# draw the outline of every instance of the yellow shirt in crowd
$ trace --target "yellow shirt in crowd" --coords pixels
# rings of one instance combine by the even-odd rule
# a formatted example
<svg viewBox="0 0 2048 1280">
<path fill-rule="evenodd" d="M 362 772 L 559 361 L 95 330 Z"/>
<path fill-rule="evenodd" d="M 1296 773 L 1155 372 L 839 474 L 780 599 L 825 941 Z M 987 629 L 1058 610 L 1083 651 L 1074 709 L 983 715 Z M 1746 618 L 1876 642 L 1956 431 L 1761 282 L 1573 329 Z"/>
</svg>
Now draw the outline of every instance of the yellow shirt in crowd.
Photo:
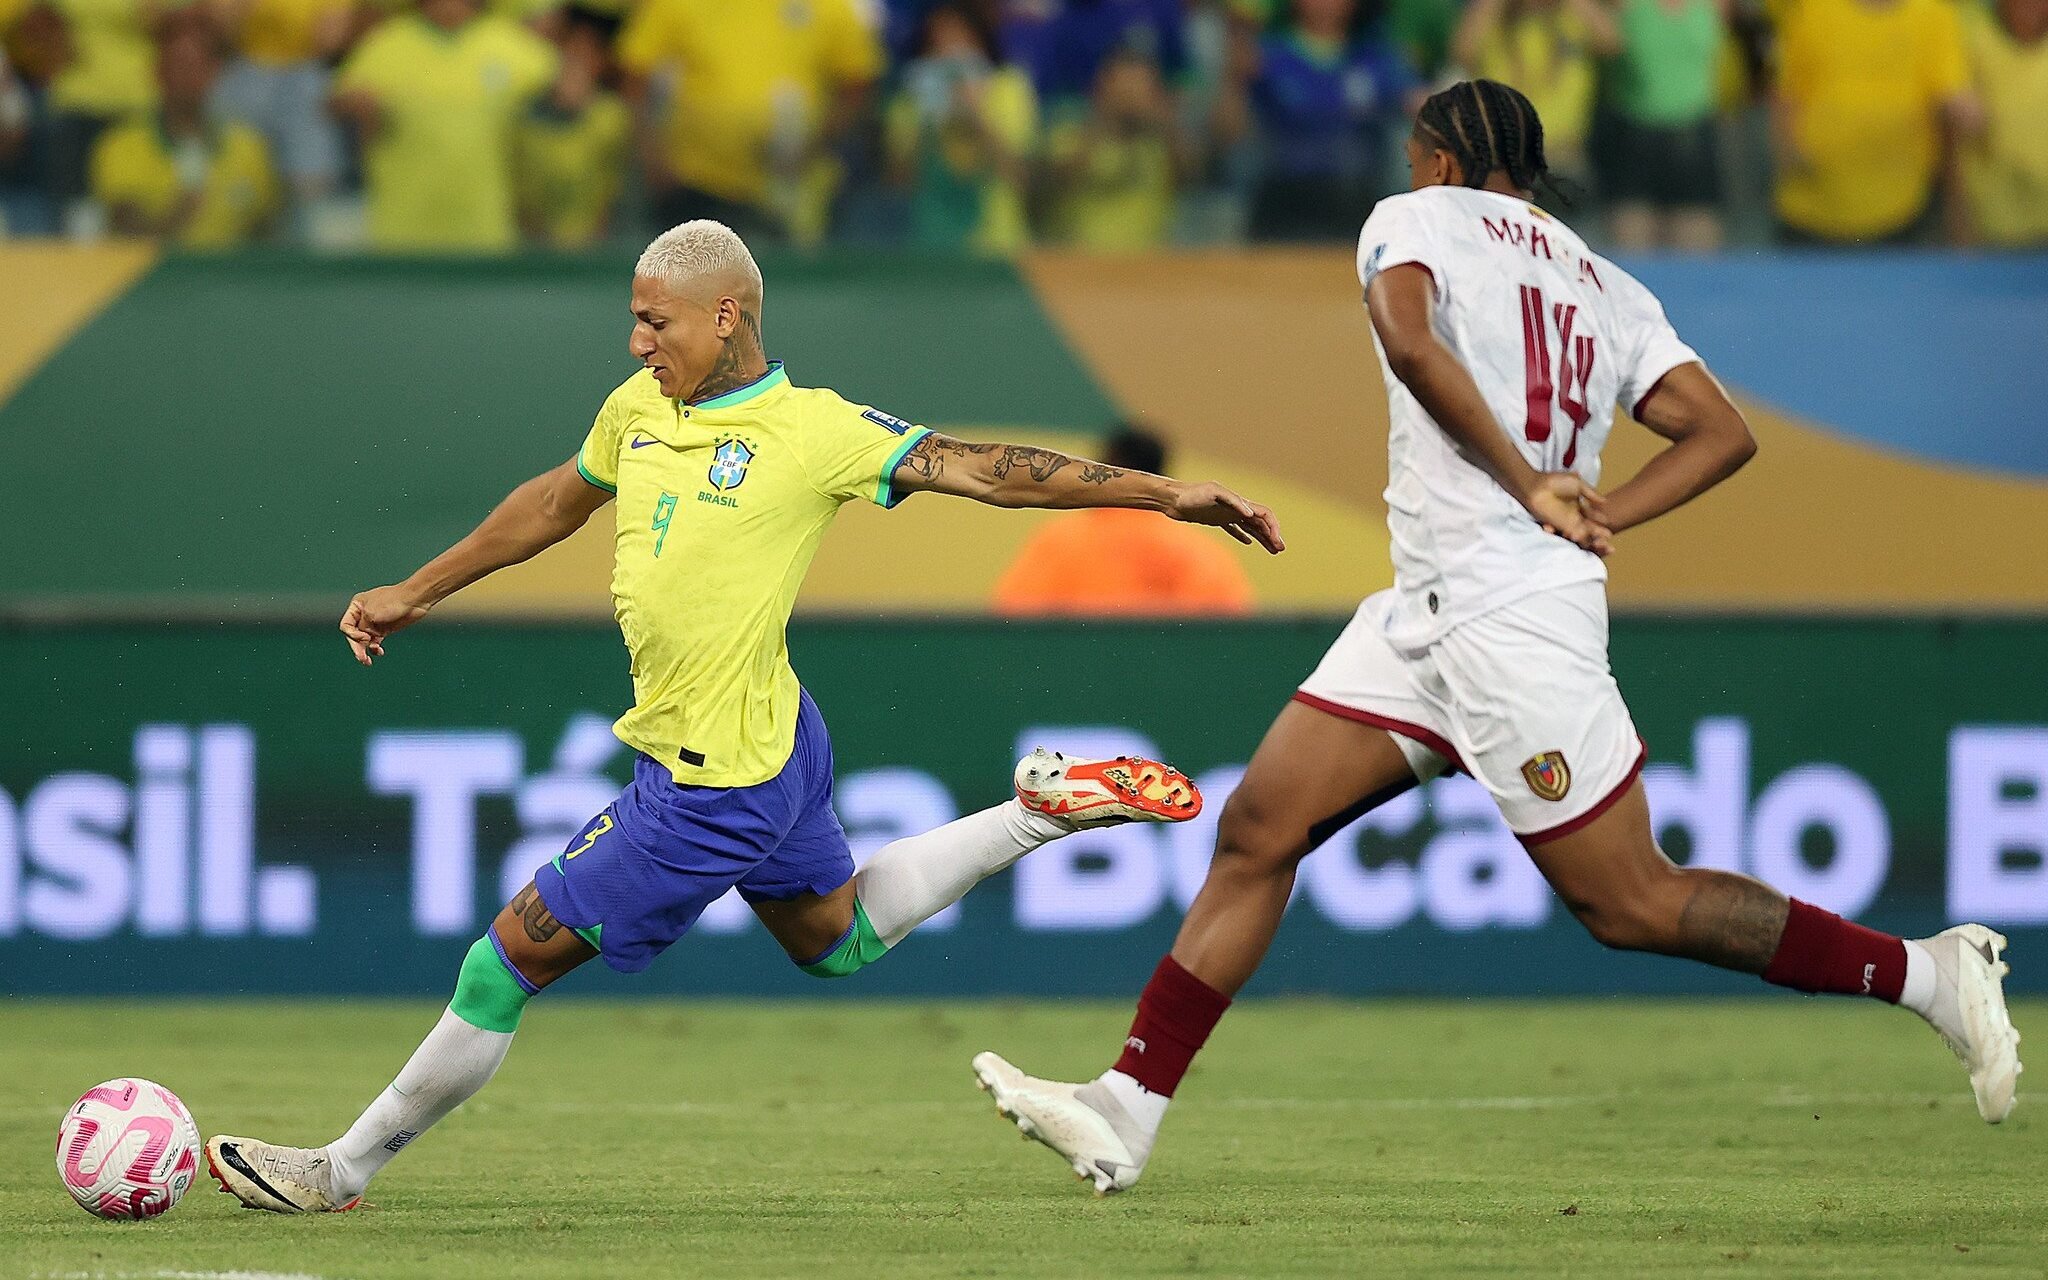
<svg viewBox="0 0 2048 1280">
<path fill-rule="evenodd" d="M 504 251 L 516 245 L 512 171 L 513 130 L 533 99 L 553 81 L 558 57 L 551 45 L 516 22 L 487 12 L 451 33 L 414 14 L 393 17 L 367 35 L 337 73 L 336 91 L 366 91 L 380 103 L 384 126 L 365 149 L 369 239 L 375 248 L 390 250 Z"/>
<path fill-rule="evenodd" d="M 599 93 L 571 118 L 550 110 L 546 101 L 537 104 L 516 127 L 516 168 L 519 208 L 536 224 L 546 242 L 555 248 L 582 248 L 594 244 L 604 233 L 607 217 L 620 192 L 629 146 L 631 119 L 629 109 L 615 94 Z"/>
<path fill-rule="evenodd" d="M 1086 166 L 1058 199 L 1053 215 L 1060 241 L 1094 252 L 1138 252 L 1159 247 L 1165 240 L 1175 212 L 1173 162 L 1168 142 L 1155 134 L 1100 141 L 1087 151 Z M 1087 126 L 1084 121 L 1068 120 L 1052 128 L 1047 148 L 1054 165 L 1067 165 L 1084 150 Z"/>
<path fill-rule="evenodd" d="M 1547 15 L 1531 12 L 1508 18 L 1484 37 L 1473 74 L 1512 85 L 1528 98 L 1543 123 L 1547 151 L 1566 159 L 1583 150 L 1590 127 L 1597 89 L 1597 71 L 1586 27 L 1571 11 L 1556 10 Z"/>
<path fill-rule="evenodd" d="M 794 145 L 816 134 L 832 94 L 841 87 L 873 81 L 883 68 L 880 43 L 853 0 L 646 0 L 630 17 L 619 38 L 618 55 L 629 72 L 654 78 L 657 93 L 666 103 L 663 131 L 668 172 L 680 183 L 728 200 L 762 204 L 769 193 L 768 151 L 779 139 Z"/>
<path fill-rule="evenodd" d="M 67 22 L 75 58 L 56 78 L 51 87 L 51 103 L 57 110 L 101 117 L 117 117 L 152 108 L 157 102 L 153 49 L 144 21 L 144 6 L 137 0 L 48 0 Z"/>
<path fill-rule="evenodd" d="M 1934 193 L 1941 147 L 1940 105 L 1968 87 L 1968 75 L 1957 12 L 1951 0 L 1790 0 L 1779 22 L 1778 93 L 1789 109 L 1793 144 L 1806 163 L 1779 166 L 1775 203 L 1779 217 L 1794 228 L 1832 239 L 1879 238 L 1905 230 L 1926 208 Z"/>
<path fill-rule="evenodd" d="M 235 31 L 238 47 L 253 62 L 277 68 L 321 56 L 319 38 L 322 26 L 344 20 L 354 7 L 354 0 L 250 0 Z"/>
<path fill-rule="evenodd" d="M 1991 244 L 2016 247 L 2048 244 L 2048 38 L 2027 46 L 2018 45 L 1989 12 L 1971 10 L 1965 27 L 1969 61 L 1987 116 L 1986 133 L 1964 150 L 1965 187 L 1977 233 Z"/>
<path fill-rule="evenodd" d="M 842 505 L 859 499 L 891 508 L 900 498 L 891 481 L 898 463 L 927 431 L 826 390 L 794 387 L 776 362 L 758 381 L 696 405 L 681 404 L 664 396 L 650 372 L 635 373 L 606 399 L 577 457 L 584 479 L 616 495 L 613 591 L 616 616 L 631 658 L 634 705 L 614 726 L 620 740 L 664 764 L 680 784 L 740 788 L 773 778 L 788 761 L 794 742 L 801 691 L 788 657 L 784 630 L 820 539 Z"/>
<path fill-rule="evenodd" d="M 189 191 L 197 191 L 197 206 L 175 239 L 180 246 L 197 249 L 227 249 L 246 243 L 276 211 L 280 195 L 265 145 L 259 133 L 240 123 L 217 124 L 205 138 L 177 141 L 167 138 L 152 115 L 114 125 L 96 143 L 91 161 L 91 188 L 94 198 L 110 208 L 128 206 L 154 221 L 170 216 Z"/>
<path fill-rule="evenodd" d="M 1024 193 L 1017 184 L 1003 179 L 986 159 L 980 141 L 970 135 L 970 127 L 950 121 L 934 127 L 910 92 L 902 91 L 887 104 L 883 118 L 885 143 L 891 156 L 912 164 L 920 183 L 942 183 L 970 193 L 975 206 L 966 244 L 976 255 L 1011 257 L 1027 246 L 1030 232 Z M 1038 127 L 1038 104 L 1029 76 L 1014 67 L 998 67 L 983 81 L 978 109 L 985 128 L 1026 165 L 1034 149 Z"/>
</svg>

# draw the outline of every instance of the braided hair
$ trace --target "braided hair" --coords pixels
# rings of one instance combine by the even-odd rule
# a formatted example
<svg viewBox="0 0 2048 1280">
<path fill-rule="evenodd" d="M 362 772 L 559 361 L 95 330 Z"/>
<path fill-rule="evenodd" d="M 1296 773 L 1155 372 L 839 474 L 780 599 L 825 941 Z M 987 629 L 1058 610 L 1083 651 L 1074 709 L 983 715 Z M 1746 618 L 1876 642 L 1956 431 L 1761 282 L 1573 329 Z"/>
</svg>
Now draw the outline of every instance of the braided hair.
<svg viewBox="0 0 2048 1280">
<path fill-rule="evenodd" d="M 1496 80 L 1481 79 L 1457 82 L 1427 98 L 1417 115 L 1416 127 L 1427 143 L 1442 148 L 1458 160 L 1467 188 L 1481 188 L 1491 174 L 1503 171 L 1517 189 L 1531 191 L 1544 187 L 1563 197 L 1545 159 L 1543 126 L 1533 105 L 1521 92 Z"/>
</svg>

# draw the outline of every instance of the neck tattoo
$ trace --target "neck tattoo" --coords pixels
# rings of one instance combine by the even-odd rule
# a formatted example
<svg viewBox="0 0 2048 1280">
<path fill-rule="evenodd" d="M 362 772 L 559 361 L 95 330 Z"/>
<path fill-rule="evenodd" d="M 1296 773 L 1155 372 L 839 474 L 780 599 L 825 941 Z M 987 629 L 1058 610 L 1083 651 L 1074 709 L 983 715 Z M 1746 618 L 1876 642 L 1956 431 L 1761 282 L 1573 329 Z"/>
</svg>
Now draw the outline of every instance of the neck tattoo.
<svg viewBox="0 0 2048 1280">
<path fill-rule="evenodd" d="M 739 323 L 731 336 L 726 339 L 712 368 L 687 399 L 687 403 L 696 404 L 730 392 L 759 379 L 767 371 L 757 315 L 742 307 Z"/>
</svg>

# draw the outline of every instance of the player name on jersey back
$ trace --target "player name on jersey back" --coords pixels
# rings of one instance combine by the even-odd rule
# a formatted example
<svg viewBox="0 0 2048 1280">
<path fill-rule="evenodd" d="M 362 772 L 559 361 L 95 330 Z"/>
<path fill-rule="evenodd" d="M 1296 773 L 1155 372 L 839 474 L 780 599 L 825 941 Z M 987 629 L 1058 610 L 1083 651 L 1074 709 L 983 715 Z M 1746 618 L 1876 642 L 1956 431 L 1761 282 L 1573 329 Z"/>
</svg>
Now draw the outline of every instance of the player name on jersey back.
<svg viewBox="0 0 2048 1280">
<path fill-rule="evenodd" d="M 1633 407 L 1672 367 L 1698 359 L 1671 328 L 1654 296 L 1631 276 L 1595 253 L 1566 225 L 1516 196 L 1460 187 L 1432 187 L 1381 200 L 1361 231 L 1357 261 L 1360 283 L 1367 288 L 1382 273 L 1410 264 L 1427 270 L 1435 286 L 1435 333 L 1469 371 L 1500 428 L 1537 471 L 1573 472 L 1594 485 L 1617 401 Z M 1454 625 L 1537 591 L 1606 576 L 1600 559 L 1549 533 L 1452 441 L 1395 375 L 1379 352 L 1389 400 L 1389 527 L 1398 599 L 1387 632 L 1402 647 L 1427 646 Z"/>
<path fill-rule="evenodd" d="M 1582 285 L 1589 285 L 1603 293 L 1605 289 L 1596 260 L 1574 236 L 1569 242 L 1559 234 L 1560 226 L 1540 209 L 1527 207 L 1525 218 L 1506 213 L 1496 216 L 1482 210 L 1478 216 L 1488 235 L 1502 245 L 1526 251 L 1529 257 L 1559 264 Z"/>
</svg>

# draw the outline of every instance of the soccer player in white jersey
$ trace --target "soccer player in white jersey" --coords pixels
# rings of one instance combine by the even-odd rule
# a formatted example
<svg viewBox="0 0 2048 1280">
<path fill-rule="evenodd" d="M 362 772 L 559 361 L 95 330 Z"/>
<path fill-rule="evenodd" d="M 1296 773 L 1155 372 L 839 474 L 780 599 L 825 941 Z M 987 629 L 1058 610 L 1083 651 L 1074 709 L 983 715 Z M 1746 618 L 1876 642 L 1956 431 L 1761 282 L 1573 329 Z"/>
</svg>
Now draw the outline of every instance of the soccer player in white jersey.
<svg viewBox="0 0 2048 1280">
<path fill-rule="evenodd" d="M 623 973 L 639 972 L 688 931 L 711 901 L 735 888 L 797 965 L 821 979 L 853 975 L 987 876 L 1079 826 L 1130 821 L 1184 821 L 1200 811 L 1199 793 L 1179 772 L 1155 760 L 1080 761 L 1039 750 L 1017 765 L 1012 799 L 922 834 L 889 843 L 857 870 L 833 805 L 833 747 L 823 718 L 789 665 L 784 630 L 812 555 L 840 507 L 860 499 L 888 509 L 918 490 L 952 494 L 1003 507 L 1136 507 L 1219 528 L 1277 553 L 1282 545 L 1270 512 L 1216 484 L 1190 484 L 1029 447 L 957 441 L 820 388 L 799 387 L 762 349 L 763 279 L 745 244 L 722 223 L 694 220 L 660 235 L 640 257 L 632 283 L 630 351 L 642 366 L 606 400 L 576 456 L 517 488 L 476 530 L 403 581 L 355 596 L 339 627 L 364 666 L 384 656 L 388 640 L 462 587 L 566 538 L 606 505 L 613 507 L 613 597 L 633 676 L 634 702 L 614 730 L 636 753 L 633 781 L 515 896 L 466 955 L 447 1010 L 394 1080 L 339 1139 L 314 1148 L 218 1134 L 206 1143 L 210 1172 L 246 1206 L 283 1213 L 347 1210 L 390 1159 L 487 1083 L 507 1054 L 529 998 L 594 957 Z"/>
<path fill-rule="evenodd" d="M 1302 857 L 1368 809 L 1451 767 L 1478 779 L 1571 912 L 1605 946 L 1698 959 L 1798 990 L 1869 996 L 1919 1012 L 1963 1059 L 1982 1119 L 1997 1124 L 2011 1111 L 2020 1064 L 2002 990 L 2004 938 L 1974 923 L 1912 942 L 1871 931 L 1739 874 L 1675 865 L 1659 850 L 1639 775 L 1646 753 L 1608 666 L 1604 558 L 1615 537 L 1696 497 L 1740 468 L 1756 450 L 1743 416 L 1637 280 L 1589 250 L 1577 234 L 1529 202 L 1546 173 L 1540 121 L 1516 90 L 1485 80 L 1455 84 L 1426 100 L 1407 145 L 1413 190 L 1380 202 L 1363 227 L 1356 261 L 1391 403 L 1389 511 L 1395 586 L 1370 598 L 1274 723 L 1224 810 L 1208 879 L 1142 996 L 1116 1067 L 1082 1086 L 1032 1078 L 991 1052 L 975 1057 L 974 1070 L 1005 1116 L 1056 1151 L 1102 1195 L 1137 1182 L 1180 1077 L 1274 938 Z M 1601 493 L 1598 461 L 1618 401 L 1670 445 L 1627 481 Z"/>
</svg>

